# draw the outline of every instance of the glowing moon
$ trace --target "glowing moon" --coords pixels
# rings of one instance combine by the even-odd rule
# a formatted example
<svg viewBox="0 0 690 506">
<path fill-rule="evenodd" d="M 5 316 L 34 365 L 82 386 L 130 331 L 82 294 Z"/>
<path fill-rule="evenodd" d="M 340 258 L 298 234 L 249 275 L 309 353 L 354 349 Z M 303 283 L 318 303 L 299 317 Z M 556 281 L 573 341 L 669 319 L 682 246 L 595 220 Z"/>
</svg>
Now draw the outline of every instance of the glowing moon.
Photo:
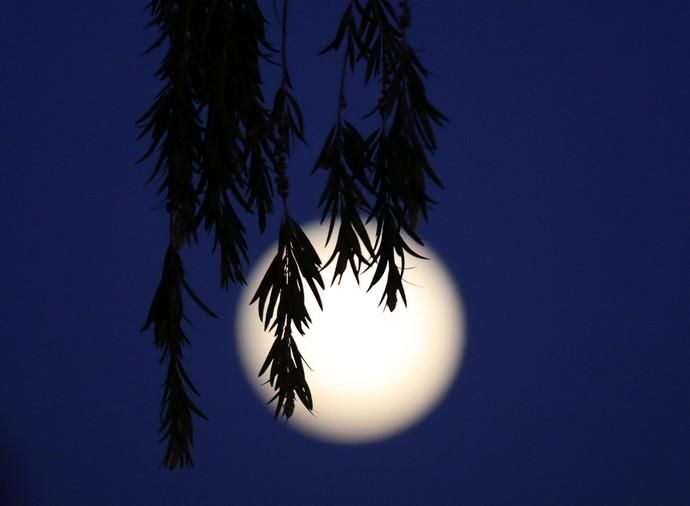
<svg viewBox="0 0 690 506">
<path fill-rule="evenodd" d="M 313 416 L 296 400 L 295 413 L 287 425 L 319 439 L 344 443 L 368 442 L 389 437 L 411 426 L 434 408 L 447 392 L 457 374 L 464 349 L 464 316 L 460 297 L 450 274 L 436 254 L 428 247 L 418 249 L 429 261 L 406 256 L 405 290 L 408 302 L 407 307 L 400 302 L 393 313 L 378 305 L 385 278 L 367 293 L 373 269 L 360 276 L 361 285 L 357 285 L 349 269 L 343 276 L 341 283 L 329 287 L 333 273 L 333 263 L 322 274 L 326 288 L 322 296 L 324 308 L 323 313 L 310 295 L 306 304 L 313 323 L 304 337 L 296 333 L 299 349 L 312 370 L 305 368 L 314 403 Z M 277 249 L 275 244 L 256 264 L 240 297 L 237 313 L 237 344 L 241 361 L 249 382 L 265 402 L 275 393 L 257 374 L 273 341 L 272 333 L 264 332 L 256 305 L 248 305 Z M 325 249 L 327 227 L 311 224 L 303 227 L 323 262 L 329 258 L 334 238 Z"/>
</svg>

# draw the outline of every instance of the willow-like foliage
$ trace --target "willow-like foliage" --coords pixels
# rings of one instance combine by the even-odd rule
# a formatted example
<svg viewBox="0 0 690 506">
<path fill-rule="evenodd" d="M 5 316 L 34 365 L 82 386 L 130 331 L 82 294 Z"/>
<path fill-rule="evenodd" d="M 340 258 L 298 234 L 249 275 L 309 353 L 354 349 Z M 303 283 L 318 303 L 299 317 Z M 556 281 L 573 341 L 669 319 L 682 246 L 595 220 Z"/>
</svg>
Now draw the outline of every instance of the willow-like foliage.
<svg viewBox="0 0 690 506">
<path fill-rule="evenodd" d="M 282 209 L 277 252 L 252 300 L 266 329 L 274 333 L 275 341 L 259 371 L 274 390 L 275 416 L 287 419 L 294 413 L 296 398 L 310 412 L 314 406 L 296 336 L 306 333 L 311 320 L 304 299 L 312 295 L 321 305 L 322 263 L 314 248 L 289 211 L 288 164 L 295 140 L 304 141 L 304 118 L 289 74 L 287 53 L 288 0 L 281 0 L 279 46 L 269 43 L 260 2 L 247 0 L 151 0 L 149 7 L 157 37 L 149 50 L 165 50 L 157 75 L 163 87 L 138 122 L 140 136 L 152 139 L 141 160 L 153 157 L 155 162 L 148 182 L 156 181 L 169 218 L 169 237 L 161 279 L 142 331 L 154 326 L 154 344 L 161 349 L 166 369 L 159 428 L 167 447 L 162 464 L 171 469 L 192 465 L 193 415 L 207 418 L 191 399 L 189 391 L 199 395 L 182 364 L 182 349 L 189 341 L 183 329 L 183 294 L 197 304 L 204 312 L 215 317 L 186 281 L 180 252 L 184 245 L 197 243 L 200 225 L 212 238 L 220 263 L 220 285 L 245 284 L 244 268 L 249 258 L 242 212 L 256 214 L 259 231 L 264 231 L 277 194 Z M 427 179 L 441 186 L 427 156 L 437 150 L 433 129 L 446 119 L 428 100 L 423 81 L 429 75 L 407 40 L 406 31 L 412 18 L 408 1 L 399 2 L 397 10 L 389 0 L 349 0 L 334 37 L 321 53 L 343 52 L 335 121 L 314 164 L 313 172 L 326 172 L 326 182 L 319 200 L 323 218 L 336 238 L 334 252 L 326 263 L 335 262 L 334 283 L 349 269 L 357 279 L 364 268 L 375 269 L 370 289 L 385 279 L 381 302 L 392 312 L 400 298 L 406 303 L 403 281 L 406 254 L 418 256 L 409 243 L 423 244 L 415 229 L 419 212 L 425 219 L 432 200 L 427 193 Z M 377 84 L 380 98 L 369 113 L 379 117 L 378 127 L 364 135 L 347 116 L 346 76 L 362 65 L 365 85 Z M 265 63 L 281 66 L 281 80 L 269 107 L 264 97 L 261 69 Z M 368 237 L 366 221 L 376 222 L 376 237 Z"/>
</svg>

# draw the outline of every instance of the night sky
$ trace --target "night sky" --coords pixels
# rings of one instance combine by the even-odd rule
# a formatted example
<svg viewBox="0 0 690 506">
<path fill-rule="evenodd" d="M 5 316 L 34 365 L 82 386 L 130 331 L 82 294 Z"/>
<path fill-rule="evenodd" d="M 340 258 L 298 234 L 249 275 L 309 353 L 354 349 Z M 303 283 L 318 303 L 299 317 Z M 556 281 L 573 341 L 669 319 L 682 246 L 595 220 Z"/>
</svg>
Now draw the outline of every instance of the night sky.
<svg viewBox="0 0 690 506">
<path fill-rule="evenodd" d="M 190 283 L 222 317 L 213 321 L 194 308 L 186 361 L 210 421 L 197 421 L 193 470 L 171 473 L 158 466 L 165 450 L 156 429 L 163 374 L 151 332 L 139 333 L 158 281 L 167 239 L 166 217 L 147 178 L 152 164 L 134 165 L 148 143 L 137 142 L 134 122 L 149 105 L 160 84 L 153 76 L 162 53 L 141 55 L 154 38 L 144 2 L 40 1 L 6 2 L 0 15 L 0 212 L 2 283 L 0 294 L 0 505 L 290 504 L 299 505 L 690 505 L 690 64 L 690 2 L 415 0 L 410 38 L 434 76 L 428 83 L 430 98 L 451 120 L 438 134 L 439 152 L 433 162 L 446 187 L 431 190 L 439 203 L 420 232 L 446 261 L 463 293 L 468 327 L 467 348 L 460 376 L 439 408 L 411 430 L 383 442 L 362 446 L 338 446 L 311 440 L 273 421 L 244 380 L 235 352 L 233 323 L 238 291 L 218 288 L 218 261 L 208 240 L 183 253 Z M 308 175 L 336 111 L 339 56 L 316 56 L 333 35 L 345 1 L 290 1 L 289 57 L 295 91 L 304 109 L 309 146 L 300 146 L 289 167 L 294 215 L 304 222 L 318 217 L 316 204 L 324 177 Z M 255 230 L 255 217 L 245 216 L 253 258 L 275 241 L 278 215 L 262 237 Z M 271 1 L 265 1 L 273 41 L 278 41 Z M 276 81 L 269 74 L 266 81 L 269 98 Z"/>
</svg>

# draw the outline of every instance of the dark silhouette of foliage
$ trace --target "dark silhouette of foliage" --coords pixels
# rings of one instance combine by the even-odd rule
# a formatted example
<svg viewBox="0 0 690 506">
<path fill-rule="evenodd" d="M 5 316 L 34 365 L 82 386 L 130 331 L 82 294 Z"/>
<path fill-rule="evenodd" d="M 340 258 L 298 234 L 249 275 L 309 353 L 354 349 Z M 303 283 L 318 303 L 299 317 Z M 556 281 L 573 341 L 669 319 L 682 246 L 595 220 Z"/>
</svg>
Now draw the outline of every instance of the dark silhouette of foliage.
<svg viewBox="0 0 690 506">
<path fill-rule="evenodd" d="M 164 461 L 169 466 L 191 464 L 190 446 L 193 442 L 192 433 L 192 411 L 206 420 L 206 417 L 190 399 L 185 389 L 185 385 L 198 395 L 182 364 L 182 346 L 189 342 L 180 323 L 184 317 L 181 288 L 184 288 L 193 300 L 209 315 L 215 317 L 214 313 L 205 306 L 185 281 L 181 260 L 175 248 L 171 244 L 166 252 L 161 280 L 154 297 L 147 320 L 142 330 L 146 330 L 153 323 L 156 346 L 163 349 L 161 361 L 167 360 L 168 364 L 161 409 L 160 431 L 169 442 Z"/>
<path fill-rule="evenodd" d="M 157 179 L 169 218 L 170 236 L 161 277 L 143 331 L 153 325 L 156 346 L 162 349 L 161 362 L 168 362 L 161 408 L 160 431 L 168 446 L 162 463 L 170 469 L 192 465 L 193 414 L 207 418 L 189 397 L 188 389 L 198 395 L 182 364 L 182 347 L 189 342 L 183 330 L 183 291 L 207 314 L 216 317 L 186 283 L 180 251 L 184 244 L 198 243 L 198 230 L 202 223 L 220 257 L 220 285 L 226 289 L 232 284 L 244 284 L 244 266 L 249 260 L 244 226 L 238 210 L 256 214 L 260 231 L 264 232 L 277 192 L 282 204 L 278 250 L 254 296 L 264 327 L 274 333 L 275 341 L 259 371 L 274 390 L 275 417 L 289 418 L 295 410 L 295 396 L 309 412 L 315 406 L 305 377 L 304 362 L 293 333 L 304 335 L 311 321 L 305 305 L 306 285 L 320 306 L 324 284 L 321 277 L 322 262 L 306 235 L 289 213 L 288 163 L 295 140 L 305 142 L 303 116 L 289 76 L 287 53 L 288 0 L 282 2 L 280 45 L 277 49 L 267 40 L 265 19 L 257 0 L 151 0 L 149 7 L 158 36 L 149 49 L 167 48 L 157 75 L 164 84 L 148 111 L 139 119 L 140 137 L 151 136 L 151 143 L 141 160 L 157 155 L 149 182 Z M 427 157 L 437 149 L 433 128 L 447 120 L 428 100 L 423 81 L 429 74 L 406 39 L 406 31 L 412 19 L 408 1 L 402 0 L 396 9 L 389 0 L 349 0 L 333 39 L 320 53 L 343 51 L 336 118 L 311 172 L 327 172 L 326 182 L 318 203 L 331 234 L 336 233 L 334 252 L 325 265 L 335 261 L 334 283 L 349 268 L 357 280 L 365 267 L 375 269 L 370 289 L 385 279 L 381 302 L 393 312 L 400 297 L 406 305 L 403 281 L 406 254 L 418 256 L 410 243 L 423 244 L 416 232 L 418 213 L 426 219 L 432 199 L 427 194 L 427 179 L 442 186 Z M 378 127 L 366 135 L 344 117 L 347 110 L 346 77 L 361 64 L 364 70 L 364 84 L 379 83 L 379 99 L 368 115 L 378 115 Z M 261 74 L 261 64 L 280 65 L 281 80 L 270 108 L 265 105 Z M 377 225 L 374 240 L 368 236 L 366 225 L 371 220 Z"/>
<path fill-rule="evenodd" d="M 311 320 L 305 305 L 305 280 L 321 308 L 321 300 L 317 286 L 324 287 L 319 271 L 321 264 L 319 257 L 299 225 L 287 215 L 281 224 L 277 253 L 251 302 L 258 301 L 259 314 L 263 321 L 265 328 L 275 329 L 276 340 L 259 372 L 260 377 L 271 365 L 269 383 L 277 392 L 271 401 L 277 399 L 275 418 L 281 413 L 288 419 L 294 411 L 294 397 L 295 393 L 310 412 L 313 407 L 310 391 L 306 381 L 302 364 L 303 359 L 292 336 L 292 327 L 303 335 Z"/>
</svg>

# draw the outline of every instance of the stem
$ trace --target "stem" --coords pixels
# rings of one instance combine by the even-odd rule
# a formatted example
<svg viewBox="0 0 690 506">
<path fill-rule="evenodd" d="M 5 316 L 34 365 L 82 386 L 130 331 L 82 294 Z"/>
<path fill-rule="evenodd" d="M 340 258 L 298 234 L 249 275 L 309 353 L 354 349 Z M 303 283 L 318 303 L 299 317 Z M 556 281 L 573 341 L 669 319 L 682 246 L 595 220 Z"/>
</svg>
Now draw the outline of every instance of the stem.
<svg viewBox="0 0 690 506">
<path fill-rule="evenodd" d="M 278 171 L 277 178 L 277 184 L 278 190 L 283 202 L 283 208 L 285 217 L 289 215 L 287 202 L 288 190 L 288 180 L 286 172 L 288 149 L 289 142 L 287 128 L 286 110 L 282 109 L 279 121 L 279 158 L 277 166 Z M 281 24 L 281 69 L 282 71 L 281 88 L 286 94 L 289 86 L 289 77 L 287 69 L 287 44 L 286 46 L 287 26 L 288 0 L 284 0 Z"/>
<path fill-rule="evenodd" d="M 346 106 L 344 91 L 345 78 L 346 72 L 349 49 L 346 49 L 343 58 L 341 69 L 340 81 L 339 86 L 338 106 L 337 113 L 337 124 L 339 129 L 341 124 L 342 118 L 342 111 Z"/>
<path fill-rule="evenodd" d="M 288 4 L 288 0 L 284 0 L 283 4 L 282 25 L 281 41 L 282 47 L 281 55 L 282 77 L 282 81 L 281 86 L 285 86 L 288 80 L 287 69 L 287 54 L 286 48 L 287 22 Z"/>
</svg>

